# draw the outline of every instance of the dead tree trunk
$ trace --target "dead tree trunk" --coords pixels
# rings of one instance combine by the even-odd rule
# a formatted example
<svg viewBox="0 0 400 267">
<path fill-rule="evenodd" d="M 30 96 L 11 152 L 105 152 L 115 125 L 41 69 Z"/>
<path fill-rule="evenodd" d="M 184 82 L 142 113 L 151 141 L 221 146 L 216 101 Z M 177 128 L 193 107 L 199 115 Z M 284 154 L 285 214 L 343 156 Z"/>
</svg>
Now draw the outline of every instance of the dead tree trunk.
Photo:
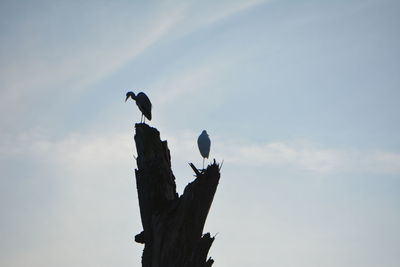
<svg viewBox="0 0 400 267">
<path fill-rule="evenodd" d="M 150 127 L 145 123 L 136 124 L 135 140 L 137 151 L 137 169 L 135 170 L 137 187 L 143 231 L 135 237 L 135 241 L 145 244 L 142 259 L 142 267 L 204 267 L 212 265 L 213 260 L 206 257 L 214 239 L 209 233 L 202 235 L 204 225 L 220 178 L 219 165 L 215 162 L 208 166 L 206 170 L 199 172 L 192 163 L 191 166 L 196 173 L 196 179 L 187 185 L 182 196 L 177 196 L 175 178 L 171 169 L 170 153 L 166 141 L 161 141 L 158 130 Z"/>
</svg>

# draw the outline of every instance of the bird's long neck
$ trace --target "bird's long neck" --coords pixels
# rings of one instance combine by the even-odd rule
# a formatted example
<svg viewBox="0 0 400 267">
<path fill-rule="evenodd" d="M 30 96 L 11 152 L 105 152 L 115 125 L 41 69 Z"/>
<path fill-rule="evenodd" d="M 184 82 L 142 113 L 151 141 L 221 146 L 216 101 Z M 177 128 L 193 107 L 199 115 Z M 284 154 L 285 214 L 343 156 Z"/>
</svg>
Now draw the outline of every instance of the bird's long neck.
<svg viewBox="0 0 400 267">
<path fill-rule="evenodd" d="M 130 96 L 133 100 L 136 100 L 136 95 L 133 93 L 131 93 Z"/>
</svg>

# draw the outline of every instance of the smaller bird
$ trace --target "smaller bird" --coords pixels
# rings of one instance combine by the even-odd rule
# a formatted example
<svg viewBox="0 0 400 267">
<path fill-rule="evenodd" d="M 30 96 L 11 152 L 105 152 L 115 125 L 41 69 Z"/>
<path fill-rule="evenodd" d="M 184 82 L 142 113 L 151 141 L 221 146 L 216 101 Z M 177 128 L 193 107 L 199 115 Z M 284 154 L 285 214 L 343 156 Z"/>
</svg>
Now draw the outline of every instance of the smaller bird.
<svg viewBox="0 0 400 267">
<path fill-rule="evenodd" d="M 199 150 L 203 158 L 203 170 L 204 168 L 204 161 L 206 157 L 208 159 L 210 151 L 211 142 L 206 130 L 203 130 L 199 137 L 197 141 Z"/>
<path fill-rule="evenodd" d="M 151 113 L 152 105 L 149 99 L 145 93 L 141 92 L 140 92 L 136 95 L 132 92 L 130 91 L 126 93 L 126 97 L 125 102 L 127 101 L 129 97 L 130 97 L 137 102 L 136 103 L 139 109 L 142 113 L 141 120 L 141 124 L 142 122 L 144 123 L 146 118 L 151 121 L 152 115 Z M 143 121 L 143 117 L 144 115 L 144 119 Z"/>
</svg>

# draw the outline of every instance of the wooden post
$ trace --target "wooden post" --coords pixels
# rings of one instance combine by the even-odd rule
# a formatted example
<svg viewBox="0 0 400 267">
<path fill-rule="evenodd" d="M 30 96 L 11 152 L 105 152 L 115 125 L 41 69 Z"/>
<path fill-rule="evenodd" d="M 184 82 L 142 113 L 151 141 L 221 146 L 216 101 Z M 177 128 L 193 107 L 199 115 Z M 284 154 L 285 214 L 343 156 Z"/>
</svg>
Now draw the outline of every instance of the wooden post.
<svg viewBox="0 0 400 267">
<path fill-rule="evenodd" d="M 217 188 L 220 176 L 220 167 L 215 161 L 204 170 L 199 172 L 193 164 L 189 164 L 195 171 L 196 179 L 187 185 L 182 196 L 177 196 L 175 178 L 172 172 L 170 153 L 166 141 L 161 141 L 158 130 L 150 127 L 145 123 L 135 124 L 136 131 L 135 138 L 137 153 L 137 167 L 135 171 L 141 218 L 144 231 L 134 237 L 137 243 L 144 243 L 142 262 L 142 267 L 200 267 L 211 266 L 213 262 L 212 258 L 207 258 L 208 252 L 214 240 L 209 233 L 202 235 L 205 222 Z"/>
</svg>

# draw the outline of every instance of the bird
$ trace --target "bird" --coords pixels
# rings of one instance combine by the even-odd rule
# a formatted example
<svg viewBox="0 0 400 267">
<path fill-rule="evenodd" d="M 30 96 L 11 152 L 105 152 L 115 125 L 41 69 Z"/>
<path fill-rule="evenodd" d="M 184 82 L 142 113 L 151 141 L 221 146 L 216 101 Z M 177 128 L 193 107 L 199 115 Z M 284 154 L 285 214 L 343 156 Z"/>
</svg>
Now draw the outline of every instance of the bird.
<svg viewBox="0 0 400 267">
<path fill-rule="evenodd" d="M 152 119 L 151 108 L 152 110 L 152 105 L 148 97 L 145 93 L 141 92 L 140 92 L 136 95 L 132 92 L 130 91 L 126 93 L 126 97 L 125 102 L 131 97 L 134 101 L 135 100 L 137 105 L 139 109 L 142 113 L 141 119 L 141 123 L 143 122 L 144 124 L 146 117 L 149 121 L 150 120 Z M 143 121 L 143 116 L 145 117 Z"/>
<path fill-rule="evenodd" d="M 206 130 L 203 130 L 199 137 L 197 141 L 199 150 L 203 158 L 203 170 L 204 168 L 204 161 L 206 157 L 208 159 L 210 151 L 211 142 Z"/>
</svg>

